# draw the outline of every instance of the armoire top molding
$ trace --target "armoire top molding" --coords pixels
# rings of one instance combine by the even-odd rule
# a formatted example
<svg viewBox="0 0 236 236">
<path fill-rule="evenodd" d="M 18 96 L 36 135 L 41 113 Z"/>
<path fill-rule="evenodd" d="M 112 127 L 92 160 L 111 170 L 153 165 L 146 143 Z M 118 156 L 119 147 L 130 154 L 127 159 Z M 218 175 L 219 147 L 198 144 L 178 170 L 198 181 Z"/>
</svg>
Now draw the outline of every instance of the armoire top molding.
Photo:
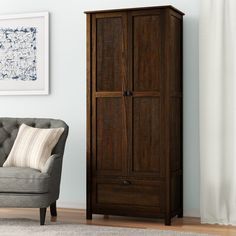
<svg viewBox="0 0 236 236">
<path fill-rule="evenodd" d="M 130 8 L 111 9 L 101 10 L 85 11 L 84 13 L 88 14 L 99 13 L 113 12 L 128 11 L 142 10 L 159 9 L 168 8 L 173 10 L 177 12 L 182 15 L 184 15 L 184 13 L 179 10 L 171 5 L 166 5 L 162 6 L 154 6 L 146 7 Z"/>
</svg>

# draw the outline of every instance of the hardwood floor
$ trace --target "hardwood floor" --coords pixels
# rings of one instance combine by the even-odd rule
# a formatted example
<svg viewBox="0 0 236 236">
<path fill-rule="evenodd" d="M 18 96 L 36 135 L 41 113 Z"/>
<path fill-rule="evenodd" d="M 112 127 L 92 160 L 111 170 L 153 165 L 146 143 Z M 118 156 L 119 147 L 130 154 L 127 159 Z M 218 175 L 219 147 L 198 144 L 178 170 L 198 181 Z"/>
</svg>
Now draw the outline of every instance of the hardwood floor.
<svg viewBox="0 0 236 236">
<path fill-rule="evenodd" d="M 217 235 L 228 236 L 236 236 L 236 227 L 228 226 L 208 225 L 204 225 L 200 224 L 199 218 L 190 218 L 186 217 L 182 219 L 174 218 L 172 222 L 172 226 L 165 226 L 163 220 L 161 220 L 142 218 L 120 217 L 114 216 L 107 216 L 97 215 L 93 216 L 93 220 L 86 220 L 84 210 L 58 208 L 58 216 L 51 219 L 49 209 L 47 210 L 46 223 L 51 220 L 52 221 L 57 221 L 69 223 L 88 224 L 107 226 L 134 227 L 134 228 L 171 230 L 180 231 L 192 232 L 205 233 Z M 0 211 L 0 218 L 25 218 L 39 220 L 39 209 L 20 209 L 2 208 Z"/>
</svg>

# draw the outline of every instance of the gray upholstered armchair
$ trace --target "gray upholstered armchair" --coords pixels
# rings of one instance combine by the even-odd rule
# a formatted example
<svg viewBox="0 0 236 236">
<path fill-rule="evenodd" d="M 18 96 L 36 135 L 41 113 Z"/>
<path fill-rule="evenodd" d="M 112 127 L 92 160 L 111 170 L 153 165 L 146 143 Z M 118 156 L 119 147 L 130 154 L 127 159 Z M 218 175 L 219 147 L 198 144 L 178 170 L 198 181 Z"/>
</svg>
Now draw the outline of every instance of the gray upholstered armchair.
<svg viewBox="0 0 236 236">
<path fill-rule="evenodd" d="M 59 197 L 62 162 L 65 145 L 68 133 L 68 127 L 66 123 L 61 120 L 50 119 L 26 118 L 0 118 L 0 207 L 34 208 L 40 208 L 40 224 L 43 225 L 45 221 L 46 210 L 50 205 L 50 211 L 52 216 L 57 216 L 56 205 L 56 201 Z M 19 167 L 2 167 L 12 147 L 17 134 L 19 126 L 24 123 L 30 126 L 40 128 L 56 128 L 63 127 L 64 131 L 55 147 L 54 148 L 51 156 L 46 163 L 42 171 L 37 170 L 35 169 Z"/>
</svg>

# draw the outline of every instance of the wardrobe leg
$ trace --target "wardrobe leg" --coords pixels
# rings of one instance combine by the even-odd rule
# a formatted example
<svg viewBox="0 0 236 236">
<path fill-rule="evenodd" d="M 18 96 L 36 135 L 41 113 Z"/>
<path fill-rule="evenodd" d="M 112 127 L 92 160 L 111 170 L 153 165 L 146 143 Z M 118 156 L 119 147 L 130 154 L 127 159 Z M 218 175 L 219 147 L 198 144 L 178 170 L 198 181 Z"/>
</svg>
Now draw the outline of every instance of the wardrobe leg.
<svg viewBox="0 0 236 236">
<path fill-rule="evenodd" d="M 86 219 L 88 220 L 92 220 L 92 212 L 89 210 L 87 210 L 86 213 Z"/>
<path fill-rule="evenodd" d="M 171 224 L 171 218 L 168 214 L 165 218 L 165 224 L 166 226 L 170 226 Z"/>
<path fill-rule="evenodd" d="M 178 218 L 183 218 L 183 210 L 181 210 L 177 215 Z"/>
</svg>

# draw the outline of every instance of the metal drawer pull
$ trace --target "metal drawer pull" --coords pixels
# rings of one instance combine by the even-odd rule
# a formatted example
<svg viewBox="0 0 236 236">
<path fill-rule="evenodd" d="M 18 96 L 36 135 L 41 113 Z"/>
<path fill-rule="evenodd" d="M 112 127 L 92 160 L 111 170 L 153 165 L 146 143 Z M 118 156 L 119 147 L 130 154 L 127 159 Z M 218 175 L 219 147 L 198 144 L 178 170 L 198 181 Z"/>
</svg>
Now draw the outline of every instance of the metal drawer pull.
<svg viewBox="0 0 236 236">
<path fill-rule="evenodd" d="M 126 180 L 124 180 L 123 183 L 125 185 L 130 185 L 132 183 L 130 181 Z"/>
</svg>

